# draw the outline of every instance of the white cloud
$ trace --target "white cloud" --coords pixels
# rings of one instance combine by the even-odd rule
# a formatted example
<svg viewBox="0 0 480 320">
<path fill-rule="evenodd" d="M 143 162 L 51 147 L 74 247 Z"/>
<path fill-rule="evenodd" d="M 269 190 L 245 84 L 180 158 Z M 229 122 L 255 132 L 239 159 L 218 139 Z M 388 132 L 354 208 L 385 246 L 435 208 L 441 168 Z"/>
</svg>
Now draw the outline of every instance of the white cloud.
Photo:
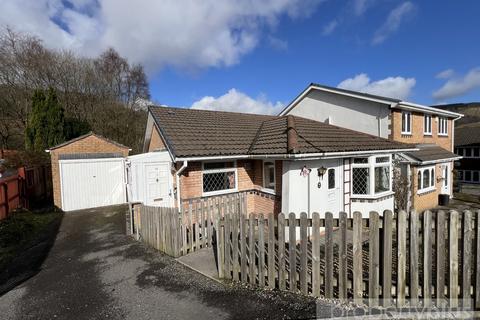
<svg viewBox="0 0 480 320">
<path fill-rule="evenodd" d="M 478 68 L 473 68 L 466 74 L 462 77 L 455 78 L 451 78 L 440 88 L 433 93 L 433 98 L 437 100 L 442 100 L 460 96 L 469 92 L 476 88 L 480 88 L 480 67 Z"/>
<path fill-rule="evenodd" d="M 269 45 L 273 48 L 280 51 L 286 51 L 288 48 L 288 43 L 287 41 L 270 35 L 267 39 Z"/>
<path fill-rule="evenodd" d="M 416 8 L 414 4 L 408 1 L 401 4 L 392 10 L 388 16 L 384 24 L 376 31 L 372 40 L 372 44 L 378 44 L 382 43 L 389 37 L 398 30 L 401 24 L 405 19 L 410 17 L 414 13 Z"/>
<path fill-rule="evenodd" d="M 353 0 L 353 11 L 356 16 L 360 16 L 364 14 L 367 11 L 368 7 L 372 5 L 373 1 L 371 0 Z"/>
<path fill-rule="evenodd" d="M 436 76 L 437 79 L 446 79 L 451 78 L 454 74 L 454 70 L 452 69 L 447 69 L 438 73 Z"/>
<path fill-rule="evenodd" d="M 284 104 L 280 102 L 273 103 L 267 100 L 265 96 L 261 95 L 255 99 L 233 88 L 225 94 L 218 97 L 206 96 L 193 103 L 191 107 L 193 109 L 215 110 L 220 111 L 225 111 L 260 114 L 278 114 L 284 106 Z"/>
<path fill-rule="evenodd" d="M 340 88 L 351 90 L 383 96 L 401 99 L 407 99 L 410 95 L 412 90 L 416 83 L 415 78 L 393 77 L 387 77 L 387 78 L 375 81 L 371 81 L 367 74 L 362 73 L 355 76 L 355 77 L 346 79 L 339 83 L 337 87 Z"/>
<path fill-rule="evenodd" d="M 337 27 L 339 23 L 337 19 L 335 19 L 331 21 L 331 22 L 324 26 L 322 33 L 324 35 L 330 35 Z"/>
<path fill-rule="evenodd" d="M 109 47 L 113 47 L 132 61 L 143 63 L 151 73 L 167 65 L 188 69 L 225 66 L 237 63 L 242 56 L 253 50 L 262 36 L 277 25 L 281 17 L 302 18 L 311 15 L 322 0 L 268 0 L 264 1 L 248 0 L 241 1 L 233 0 L 187 0 L 183 1 L 171 0 L 72 0 L 68 2 L 60 0 L 1 0 L 0 5 L 0 25 L 7 25 L 16 30 L 33 33 L 43 40 L 47 46 L 55 48 L 68 48 L 86 55 L 95 55 Z"/>
</svg>

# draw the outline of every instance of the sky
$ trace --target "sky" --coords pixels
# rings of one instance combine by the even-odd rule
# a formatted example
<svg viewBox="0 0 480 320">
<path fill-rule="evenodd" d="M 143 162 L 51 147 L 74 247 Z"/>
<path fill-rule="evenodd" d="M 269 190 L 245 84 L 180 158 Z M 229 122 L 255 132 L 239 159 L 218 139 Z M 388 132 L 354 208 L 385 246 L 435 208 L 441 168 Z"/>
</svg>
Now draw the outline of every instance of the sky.
<svg viewBox="0 0 480 320">
<path fill-rule="evenodd" d="M 0 25 L 35 34 L 50 48 L 72 50 L 83 56 L 94 57 L 110 46 L 131 62 L 143 64 L 148 74 L 152 101 L 169 106 L 273 114 L 277 113 L 312 82 L 397 98 L 428 105 L 463 102 L 480 101 L 480 1 L 472 0 L 419 1 L 381 0 L 100 0 L 1 0 L 0 5 Z"/>
</svg>

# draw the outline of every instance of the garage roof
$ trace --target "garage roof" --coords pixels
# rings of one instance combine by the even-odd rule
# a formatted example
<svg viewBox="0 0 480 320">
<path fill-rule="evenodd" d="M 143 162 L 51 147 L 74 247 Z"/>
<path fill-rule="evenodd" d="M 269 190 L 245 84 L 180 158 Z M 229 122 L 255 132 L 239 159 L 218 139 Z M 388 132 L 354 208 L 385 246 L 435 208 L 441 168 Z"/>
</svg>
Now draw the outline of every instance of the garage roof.
<svg viewBox="0 0 480 320">
<path fill-rule="evenodd" d="M 46 151 L 49 151 L 54 150 L 65 146 L 70 144 L 81 140 L 91 136 L 94 136 L 107 142 L 115 145 L 120 148 L 129 149 L 131 149 L 130 148 L 112 140 L 106 138 L 93 132 L 90 132 L 86 134 L 70 140 L 62 143 L 51 148 Z"/>
</svg>

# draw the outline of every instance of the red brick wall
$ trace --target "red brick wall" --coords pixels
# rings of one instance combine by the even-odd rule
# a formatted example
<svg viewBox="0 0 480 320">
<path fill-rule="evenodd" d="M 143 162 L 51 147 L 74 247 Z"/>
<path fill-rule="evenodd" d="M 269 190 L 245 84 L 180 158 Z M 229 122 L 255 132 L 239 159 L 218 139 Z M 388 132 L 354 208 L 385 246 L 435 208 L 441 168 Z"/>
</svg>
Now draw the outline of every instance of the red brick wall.
<svg viewBox="0 0 480 320">
<path fill-rule="evenodd" d="M 94 153 L 121 153 L 124 157 L 128 156 L 129 149 L 112 143 L 93 135 L 91 135 L 79 140 L 71 143 L 57 149 L 51 150 L 50 155 L 51 155 L 52 175 L 53 190 L 54 204 L 61 209 L 61 192 L 59 168 L 59 155 L 62 154 Z"/>
<path fill-rule="evenodd" d="M 453 138 L 452 131 L 452 119 L 447 120 L 448 126 L 448 136 L 438 136 L 438 116 L 432 116 L 432 135 L 424 135 L 424 113 L 411 112 L 412 122 L 411 135 L 406 135 L 401 133 L 402 119 L 402 110 L 393 110 L 391 117 L 391 130 L 390 139 L 397 141 L 406 143 L 425 144 L 436 144 L 445 149 L 451 152 Z"/>
<path fill-rule="evenodd" d="M 282 166 L 282 161 L 276 161 L 276 195 L 272 195 L 261 191 L 263 187 L 263 160 L 237 160 L 237 183 L 239 192 L 246 191 L 253 191 L 248 193 L 247 200 L 247 209 L 248 213 L 259 212 L 265 213 L 270 212 L 280 212 L 281 204 Z M 181 197 L 183 201 L 193 198 L 198 198 L 202 197 L 202 162 L 189 162 L 187 169 L 184 170 L 181 177 Z M 182 165 L 179 162 L 177 169 Z"/>
</svg>

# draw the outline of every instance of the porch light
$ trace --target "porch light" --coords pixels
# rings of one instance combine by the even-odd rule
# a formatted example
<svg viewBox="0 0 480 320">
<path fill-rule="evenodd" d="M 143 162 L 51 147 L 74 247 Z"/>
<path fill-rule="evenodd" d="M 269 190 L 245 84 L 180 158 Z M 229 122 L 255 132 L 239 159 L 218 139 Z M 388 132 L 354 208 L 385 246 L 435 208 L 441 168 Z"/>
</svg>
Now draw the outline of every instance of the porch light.
<svg viewBox="0 0 480 320">
<path fill-rule="evenodd" d="M 327 170 L 323 165 L 322 167 L 321 167 L 317 169 L 318 173 L 318 175 L 320 178 L 324 178 L 323 177 Z"/>
</svg>

